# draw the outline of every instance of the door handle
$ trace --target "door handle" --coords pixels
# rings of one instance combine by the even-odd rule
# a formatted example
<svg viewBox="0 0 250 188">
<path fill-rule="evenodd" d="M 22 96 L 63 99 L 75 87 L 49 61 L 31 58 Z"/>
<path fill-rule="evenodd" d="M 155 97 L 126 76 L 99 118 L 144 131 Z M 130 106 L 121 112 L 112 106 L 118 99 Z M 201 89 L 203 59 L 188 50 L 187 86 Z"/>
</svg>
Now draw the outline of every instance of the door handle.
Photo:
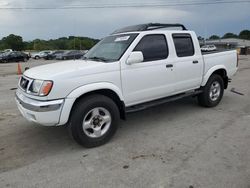
<svg viewBox="0 0 250 188">
<path fill-rule="evenodd" d="M 167 63 L 166 68 L 172 68 L 173 66 L 173 64 L 168 64 Z"/>
<path fill-rule="evenodd" d="M 198 60 L 194 60 L 193 63 L 193 64 L 197 64 L 198 62 Z"/>
</svg>

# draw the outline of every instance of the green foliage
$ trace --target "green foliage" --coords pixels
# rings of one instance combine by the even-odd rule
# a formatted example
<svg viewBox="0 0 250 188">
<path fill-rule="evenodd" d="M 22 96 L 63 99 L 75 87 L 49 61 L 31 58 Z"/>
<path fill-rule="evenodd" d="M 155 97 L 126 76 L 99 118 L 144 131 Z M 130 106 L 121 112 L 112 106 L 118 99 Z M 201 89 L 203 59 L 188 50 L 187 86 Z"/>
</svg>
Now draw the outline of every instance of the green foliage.
<svg viewBox="0 0 250 188">
<path fill-rule="evenodd" d="M 26 48 L 26 50 L 34 50 L 38 51 L 43 50 L 70 50 L 74 49 L 81 50 L 87 50 L 94 46 L 98 41 L 99 40 L 83 37 L 79 37 L 69 36 L 69 38 L 64 37 L 62 38 L 47 40 L 49 41 L 41 40 L 37 39 L 31 42 L 32 44 L 33 42 L 33 46 L 32 48 Z M 30 47 L 32 46 L 32 45 L 27 46 Z"/>
<path fill-rule="evenodd" d="M 0 47 L 3 49 L 12 49 L 18 51 L 23 49 L 24 45 L 23 40 L 21 36 L 13 35 L 15 34 L 10 34 L 9 36 L 2 38 Z"/>
<path fill-rule="evenodd" d="M 5 37 L 1 40 L 0 41 L 0 50 L 8 49 L 19 50 L 33 50 L 37 51 L 46 50 L 70 50 L 74 49 L 79 50 L 87 50 L 93 47 L 99 40 L 85 37 L 76 37 L 74 36 L 64 37 L 56 39 L 44 40 L 36 39 L 32 41 L 24 42 L 23 43 L 22 37 L 11 34 L 7 37 Z"/>
<path fill-rule="evenodd" d="M 240 32 L 239 37 L 241 39 L 243 39 L 250 40 L 250 30 L 244 30 Z"/>
<path fill-rule="evenodd" d="M 230 38 L 238 38 L 238 35 L 237 35 L 233 33 L 227 33 L 222 37 L 223 39 Z"/>
<path fill-rule="evenodd" d="M 205 40 L 203 37 L 199 36 L 198 35 L 198 40 L 201 41 Z"/>
<path fill-rule="evenodd" d="M 212 40 L 220 39 L 221 38 L 217 35 L 213 35 L 208 38 Z"/>
</svg>

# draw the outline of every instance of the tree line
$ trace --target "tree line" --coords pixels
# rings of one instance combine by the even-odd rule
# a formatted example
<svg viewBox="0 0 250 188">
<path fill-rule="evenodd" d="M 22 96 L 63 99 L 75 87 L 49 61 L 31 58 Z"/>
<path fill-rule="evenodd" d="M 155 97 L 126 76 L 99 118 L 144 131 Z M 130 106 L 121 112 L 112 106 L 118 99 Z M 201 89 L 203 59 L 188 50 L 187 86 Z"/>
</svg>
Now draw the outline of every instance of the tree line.
<svg viewBox="0 0 250 188">
<path fill-rule="evenodd" d="M 11 34 L 2 38 L 0 41 L 0 50 L 9 49 L 20 51 L 31 50 L 29 51 L 54 50 L 70 50 L 74 49 L 79 50 L 88 50 L 96 44 L 96 43 L 100 40 L 91 38 L 85 37 L 72 36 L 55 39 L 46 40 L 36 39 L 32 41 L 24 41 L 22 37 L 17 35 Z"/>
<path fill-rule="evenodd" d="M 100 40 L 91 38 L 85 37 L 80 37 L 76 36 L 62 37 L 57 39 L 53 39 L 47 40 L 36 39 L 32 41 L 23 41 L 23 38 L 20 36 L 12 34 L 9 35 L 5 37 L 3 37 L 0 41 L 0 50 L 9 49 L 20 51 L 28 50 L 32 51 L 51 50 L 70 50 L 74 49 L 81 50 L 88 50 L 96 44 L 96 43 Z M 242 30 L 238 35 L 233 33 L 227 33 L 225 34 L 221 37 L 217 35 L 213 35 L 208 38 L 212 40 L 218 39 L 235 38 L 250 40 L 250 30 Z M 204 38 L 198 36 L 199 40 L 204 40 Z"/>
<path fill-rule="evenodd" d="M 217 35 L 213 35 L 208 38 L 212 40 L 220 39 L 235 38 L 243 39 L 248 40 L 250 40 L 250 30 L 242 30 L 238 35 L 234 33 L 226 33 L 221 37 Z"/>
</svg>

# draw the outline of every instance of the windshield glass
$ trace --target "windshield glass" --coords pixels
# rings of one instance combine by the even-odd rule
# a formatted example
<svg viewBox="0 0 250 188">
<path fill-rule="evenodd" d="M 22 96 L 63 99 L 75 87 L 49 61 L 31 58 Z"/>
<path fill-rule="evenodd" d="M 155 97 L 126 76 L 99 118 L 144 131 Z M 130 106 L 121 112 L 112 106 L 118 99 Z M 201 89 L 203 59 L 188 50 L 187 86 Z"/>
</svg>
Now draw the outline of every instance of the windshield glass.
<svg viewBox="0 0 250 188">
<path fill-rule="evenodd" d="M 134 34 L 126 34 L 110 36 L 104 38 L 85 54 L 84 59 L 90 59 L 96 61 L 102 61 L 107 62 L 118 61 L 122 56 L 125 52 L 129 46 L 131 44 L 138 34 L 132 33 Z"/>
</svg>

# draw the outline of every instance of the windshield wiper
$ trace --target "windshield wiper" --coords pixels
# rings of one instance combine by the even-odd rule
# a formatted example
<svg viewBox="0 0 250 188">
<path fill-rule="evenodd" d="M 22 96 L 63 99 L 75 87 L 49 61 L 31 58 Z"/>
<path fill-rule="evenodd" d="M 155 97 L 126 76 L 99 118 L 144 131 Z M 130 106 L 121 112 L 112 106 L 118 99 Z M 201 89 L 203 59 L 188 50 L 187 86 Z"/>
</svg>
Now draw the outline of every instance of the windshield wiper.
<svg viewBox="0 0 250 188">
<path fill-rule="evenodd" d="M 98 61 L 103 61 L 104 62 L 111 61 L 107 59 L 102 57 L 98 57 L 94 56 L 95 57 L 91 57 L 87 58 L 86 56 L 86 60 L 87 59 Z"/>
</svg>

